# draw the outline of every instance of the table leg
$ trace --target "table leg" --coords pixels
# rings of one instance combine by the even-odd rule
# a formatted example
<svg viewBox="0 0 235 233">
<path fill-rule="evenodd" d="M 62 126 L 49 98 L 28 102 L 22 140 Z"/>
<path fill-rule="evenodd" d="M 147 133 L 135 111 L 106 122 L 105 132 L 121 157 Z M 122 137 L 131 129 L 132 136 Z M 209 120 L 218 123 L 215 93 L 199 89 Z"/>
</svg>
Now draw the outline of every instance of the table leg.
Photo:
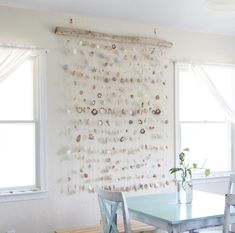
<svg viewBox="0 0 235 233">
<path fill-rule="evenodd" d="M 171 233 L 180 233 L 179 228 L 175 226 L 173 226 L 172 229 Z"/>
<path fill-rule="evenodd" d="M 178 227 L 173 227 L 171 232 L 169 233 L 181 233 L 181 232 Z M 199 233 L 199 231 L 195 230 L 189 230 L 188 233 Z"/>
</svg>

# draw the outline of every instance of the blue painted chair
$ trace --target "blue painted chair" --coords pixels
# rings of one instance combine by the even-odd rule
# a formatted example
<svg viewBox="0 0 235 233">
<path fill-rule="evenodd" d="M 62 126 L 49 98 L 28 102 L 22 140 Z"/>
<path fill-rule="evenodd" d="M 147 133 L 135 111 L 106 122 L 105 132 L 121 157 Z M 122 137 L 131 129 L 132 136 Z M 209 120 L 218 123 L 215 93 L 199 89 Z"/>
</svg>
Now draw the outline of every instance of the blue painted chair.
<svg viewBox="0 0 235 233">
<path fill-rule="evenodd" d="M 235 174 L 230 174 L 228 186 L 227 194 L 225 194 L 225 205 L 224 216 L 223 233 L 229 233 L 233 232 L 231 231 L 230 216 L 230 207 L 233 205 L 235 205 L 235 194 L 232 193 L 234 193 L 235 181 Z M 208 231 L 206 232 L 217 233 L 221 231 L 217 231 L 211 230 L 213 231 Z"/>
<path fill-rule="evenodd" d="M 235 196 L 234 192 L 235 182 L 235 174 L 230 174 L 228 186 L 227 194 L 225 194 L 225 205 L 224 216 L 223 233 L 230 233 L 232 232 L 230 228 L 231 228 L 230 221 L 230 206 L 235 204 L 232 204 L 231 199 L 232 196 Z M 220 230 L 215 230 L 211 229 L 213 230 L 208 230 L 205 232 L 210 233 L 219 233 L 222 231 Z M 199 232 L 202 233 L 202 231 Z M 220 226 L 219 228 L 221 228 Z"/>
<path fill-rule="evenodd" d="M 227 233 L 231 232 L 230 227 L 230 208 L 231 206 L 235 206 L 235 194 L 226 194 L 225 197 L 225 203 L 224 220 L 223 229 L 223 233 Z"/>
<path fill-rule="evenodd" d="M 122 213 L 123 221 L 125 232 L 126 233 L 131 233 L 131 227 L 129 215 L 125 197 L 123 192 L 118 192 L 102 190 L 98 190 L 98 198 L 101 214 L 102 220 L 101 218 L 104 233 L 119 233 L 119 231 L 117 227 L 117 212 L 121 211 Z"/>
<path fill-rule="evenodd" d="M 235 196 L 234 192 L 235 182 L 235 174 L 230 174 L 228 188 L 227 194 L 225 196 L 225 204 L 224 217 L 223 232 L 225 233 L 232 232 L 231 229 L 232 225 L 230 223 L 230 207 L 233 205 L 235 205 Z"/>
</svg>

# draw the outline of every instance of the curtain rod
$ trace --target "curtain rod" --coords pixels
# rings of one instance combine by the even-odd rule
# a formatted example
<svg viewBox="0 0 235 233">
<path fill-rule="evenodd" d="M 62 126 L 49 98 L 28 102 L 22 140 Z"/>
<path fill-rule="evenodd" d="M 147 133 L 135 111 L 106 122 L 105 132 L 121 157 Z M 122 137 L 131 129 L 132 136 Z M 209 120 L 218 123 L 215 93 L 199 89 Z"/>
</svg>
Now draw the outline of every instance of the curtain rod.
<svg viewBox="0 0 235 233">
<path fill-rule="evenodd" d="M 205 65 L 221 66 L 230 66 L 235 67 L 235 63 L 228 63 L 220 62 L 222 63 L 216 62 L 211 62 L 195 61 L 177 61 L 173 60 L 175 61 L 171 61 L 176 64 L 187 65 L 203 65 L 207 66 Z"/>
<path fill-rule="evenodd" d="M 15 44 L 1 43 L 0 42 L 0 47 L 5 48 L 21 49 L 26 49 L 30 50 L 43 51 L 47 53 L 48 51 L 47 49 L 35 47 L 33 46 L 28 46 Z"/>
<path fill-rule="evenodd" d="M 100 40 L 105 40 L 120 43 L 139 44 L 143 44 L 157 46 L 169 48 L 173 46 L 173 43 L 157 38 L 145 37 L 130 36 L 114 35 L 98 32 L 87 30 L 73 28 L 61 27 L 56 27 L 55 32 L 55 34 L 60 35 L 66 36 L 81 37 L 90 38 Z"/>
</svg>

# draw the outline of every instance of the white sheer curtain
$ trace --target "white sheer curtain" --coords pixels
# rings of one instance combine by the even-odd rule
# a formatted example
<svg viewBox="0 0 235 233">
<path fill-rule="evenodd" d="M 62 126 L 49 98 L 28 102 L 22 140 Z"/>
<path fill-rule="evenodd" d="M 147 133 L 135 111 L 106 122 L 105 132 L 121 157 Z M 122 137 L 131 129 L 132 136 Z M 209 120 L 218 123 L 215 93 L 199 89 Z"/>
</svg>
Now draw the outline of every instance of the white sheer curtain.
<svg viewBox="0 0 235 233">
<path fill-rule="evenodd" d="M 10 73 L 12 72 L 29 57 L 32 53 L 33 52 L 29 49 L 19 48 L 15 48 L 1 47 L 0 45 L 0 83 L 5 80 Z"/>
<path fill-rule="evenodd" d="M 222 94 L 214 84 L 212 80 L 214 79 L 210 76 L 210 75 L 205 68 L 205 66 L 196 64 L 192 64 L 191 67 L 192 71 L 194 74 L 194 75 L 199 81 L 201 83 L 205 86 L 214 99 L 218 104 L 222 110 L 223 110 L 229 121 L 230 121 L 235 124 L 235 105 L 231 106 L 225 99 Z"/>
</svg>

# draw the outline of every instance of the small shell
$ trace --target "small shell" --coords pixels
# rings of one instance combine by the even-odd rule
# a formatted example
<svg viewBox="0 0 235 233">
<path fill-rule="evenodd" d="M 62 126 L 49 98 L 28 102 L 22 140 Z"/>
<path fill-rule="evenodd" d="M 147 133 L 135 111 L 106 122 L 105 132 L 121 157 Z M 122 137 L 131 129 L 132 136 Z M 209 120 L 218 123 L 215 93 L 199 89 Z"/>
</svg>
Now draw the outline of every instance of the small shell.
<svg viewBox="0 0 235 233">
<path fill-rule="evenodd" d="M 145 129 L 142 128 L 140 131 L 141 134 L 144 134 L 145 133 Z"/>
<path fill-rule="evenodd" d="M 92 109 L 91 113 L 93 114 L 91 115 L 97 115 L 98 113 L 97 109 Z"/>
<path fill-rule="evenodd" d="M 92 140 L 94 139 L 94 135 L 93 134 L 89 134 L 89 139 Z"/>
<path fill-rule="evenodd" d="M 140 118 L 138 121 L 138 124 L 142 124 L 143 122 Z"/>
<path fill-rule="evenodd" d="M 99 120 L 98 123 L 99 125 L 103 125 L 103 121 L 101 120 Z"/>
<path fill-rule="evenodd" d="M 76 142 L 80 142 L 81 138 L 81 135 L 78 135 L 76 138 Z"/>
</svg>

